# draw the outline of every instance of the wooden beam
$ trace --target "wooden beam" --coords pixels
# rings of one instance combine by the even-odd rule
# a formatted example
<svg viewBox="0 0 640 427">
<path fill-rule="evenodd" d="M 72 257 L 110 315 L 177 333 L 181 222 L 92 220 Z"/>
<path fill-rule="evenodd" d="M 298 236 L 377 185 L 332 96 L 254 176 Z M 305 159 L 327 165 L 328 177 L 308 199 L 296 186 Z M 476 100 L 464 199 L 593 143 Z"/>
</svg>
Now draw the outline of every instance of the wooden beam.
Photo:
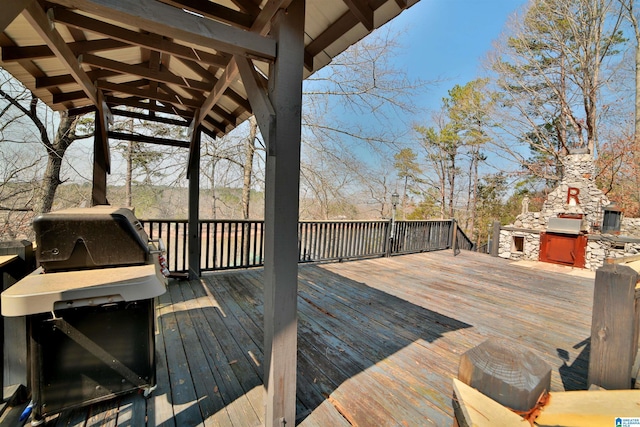
<svg viewBox="0 0 640 427">
<path fill-rule="evenodd" d="M 339 18 L 320 35 L 307 45 L 305 53 L 305 66 L 309 71 L 314 71 L 313 58 L 336 41 L 360 22 L 356 16 L 350 11 L 344 14 Z M 369 0 L 369 7 L 374 11 L 386 3 L 387 0 Z"/>
<path fill-rule="evenodd" d="M 251 27 L 253 19 L 252 16 L 244 13 L 207 0 L 158 0 L 164 3 L 179 8 L 191 11 L 204 16 L 223 22 L 247 29 Z"/>
<path fill-rule="evenodd" d="M 407 1 L 408 0 L 395 0 L 396 2 L 396 3 L 401 10 L 407 9 L 408 6 Z"/>
<path fill-rule="evenodd" d="M 265 206 L 264 317 L 264 341 L 265 427 L 295 425 L 296 407 L 297 314 L 298 231 L 301 125 L 302 91 L 304 43 L 305 0 L 293 0 L 286 11 L 280 10 L 272 22 L 271 32 L 278 42 L 278 57 L 270 68 L 269 81 L 269 96 L 276 114 L 276 121 L 269 135 L 268 145 L 276 148 L 267 153 L 265 177 Z"/>
<path fill-rule="evenodd" d="M 260 11 L 259 5 L 261 2 L 261 0 L 231 0 L 235 6 L 239 8 L 242 11 L 252 16 L 257 16 Z"/>
<path fill-rule="evenodd" d="M 259 34 L 264 35 L 268 34 L 270 29 L 270 24 L 273 18 L 277 12 L 281 9 L 286 9 L 291 2 L 291 0 L 270 0 L 272 1 L 267 1 L 255 20 L 250 30 Z"/>
<path fill-rule="evenodd" d="M 211 130 L 206 127 L 206 120 L 201 127 L 203 133 L 204 133 L 214 140 L 219 137 L 225 136 L 224 135 L 224 133 Z"/>
<path fill-rule="evenodd" d="M 112 92 L 132 95 L 144 98 L 152 99 L 173 105 L 177 108 L 184 109 L 187 107 L 197 108 L 201 105 L 196 101 L 182 97 L 165 95 L 145 89 L 141 89 L 132 85 L 122 83 L 118 84 L 105 81 L 98 81 L 97 84 L 98 88 Z"/>
<path fill-rule="evenodd" d="M 105 99 L 108 105 L 115 106 L 127 106 L 140 109 L 174 115 L 185 118 L 193 118 L 193 110 L 189 111 L 184 111 L 176 110 L 175 108 L 156 104 L 154 105 L 149 104 L 146 99 L 141 99 L 137 97 L 120 98 L 107 95 Z"/>
<path fill-rule="evenodd" d="M 223 94 L 236 104 L 241 107 L 246 111 L 247 111 L 251 112 L 252 110 L 251 106 L 247 99 L 246 99 L 241 96 L 231 88 L 227 88 L 227 90 Z"/>
<path fill-rule="evenodd" d="M 89 105 L 87 106 L 79 107 L 68 109 L 67 112 L 68 116 L 72 117 L 75 116 L 79 116 L 83 115 L 97 111 L 96 107 L 93 105 Z"/>
<path fill-rule="evenodd" d="M 58 32 L 53 28 L 49 19 L 43 9 L 36 1 L 27 6 L 23 13 L 29 22 L 40 36 L 51 49 L 87 95 L 91 102 L 99 108 L 96 88 L 86 73 L 79 64 L 76 57 Z"/>
<path fill-rule="evenodd" d="M 234 58 L 231 58 L 219 80 L 217 81 L 212 90 L 201 106 L 199 115 L 195 119 L 195 127 L 199 126 L 202 122 L 204 118 L 217 102 L 221 99 L 229 85 L 237 78 L 239 71 Z"/>
<path fill-rule="evenodd" d="M 66 74 L 67 75 L 36 77 L 35 84 L 36 82 L 36 88 L 50 88 L 70 84 L 76 84 L 76 82 L 72 75 Z M 92 71 L 87 72 L 87 74 L 92 81 L 96 81 L 96 80 L 110 77 L 120 74 L 110 70 L 97 69 Z"/>
<path fill-rule="evenodd" d="M 174 74 L 166 70 L 162 70 L 155 72 L 149 69 L 148 65 L 142 65 L 140 64 L 132 65 L 109 59 L 91 54 L 83 54 L 78 57 L 78 61 L 89 65 L 125 74 L 129 74 L 156 81 L 170 84 L 174 84 L 183 87 L 203 91 L 210 91 L 212 85 L 209 83 L 181 77 Z"/>
<path fill-rule="evenodd" d="M 130 30 L 110 24 L 58 7 L 53 9 L 53 16 L 55 21 L 63 23 L 68 26 L 81 29 L 109 37 L 129 44 L 163 52 L 186 59 L 199 62 L 218 67 L 224 66 L 230 60 L 227 56 L 214 54 L 179 44 L 166 39 L 160 38 L 153 34 L 146 34 Z"/>
<path fill-rule="evenodd" d="M 77 91 L 69 92 L 54 93 L 52 96 L 52 100 L 53 104 L 64 104 L 68 102 L 79 101 L 77 100 L 86 99 L 86 93 L 81 90 Z"/>
<path fill-rule="evenodd" d="M 252 108 L 258 122 L 262 135 L 269 135 L 274 125 L 276 117 L 274 109 L 268 96 L 266 79 L 259 76 L 253 64 L 249 59 L 243 57 L 233 56 L 238 67 L 240 75 Z"/>
<path fill-rule="evenodd" d="M 13 62 L 27 60 L 34 60 L 55 57 L 53 51 L 46 45 L 40 45 L 38 46 L 26 46 L 20 47 L 14 46 L 2 47 L 2 62 Z M 76 56 L 82 53 L 102 51 L 117 49 L 123 48 L 129 46 L 128 44 L 117 40 L 109 39 L 97 39 L 99 40 L 79 41 L 66 44 Z"/>
<path fill-rule="evenodd" d="M 365 27 L 368 31 L 372 31 L 374 28 L 374 12 L 368 4 L 369 3 L 362 0 L 343 0 L 348 7 L 351 12 Z"/>
<path fill-rule="evenodd" d="M 53 2 L 72 8 L 83 10 L 107 19 L 114 20 L 147 31 L 202 46 L 207 46 L 231 54 L 247 55 L 269 61 L 274 60 L 276 53 L 276 45 L 273 39 L 188 13 L 181 10 L 154 0 L 138 0 L 134 2 L 123 2 L 119 0 L 54 0 Z"/>
<path fill-rule="evenodd" d="M 111 131 L 107 134 L 110 138 L 118 140 L 131 141 L 145 143 L 149 143 L 158 145 L 171 146 L 183 148 L 189 148 L 189 142 L 166 138 L 162 138 L 143 135 L 134 134 L 130 134 L 119 132 Z"/>
<path fill-rule="evenodd" d="M 0 33 L 4 32 L 4 31 L 25 8 L 36 0 L 12 0 L 10 1 L 4 1 L 2 7 L 2 12 L 0 15 Z"/>
<path fill-rule="evenodd" d="M 218 133 L 223 136 L 226 132 L 225 125 L 214 120 L 211 116 L 207 115 L 202 122 L 203 125 L 207 125 L 212 128 Z"/>
<path fill-rule="evenodd" d="M 349 11 L 344 14 L 322 33 L 306 46 L 305 67 L 310 70 L 313 70 L 313 58 L 337 40 L 341 36 L 351 29 L 360 21 Z"/>
<path fill-rule="evenodd" d="M 114 116 L 119 116 L 154 122 L 167 124 L 175 126 L 189 127 L 190 123 L 183 120 L 179 120 L 161 116 L 146 114 L 133 111 L 126 110 L 112 109 L 111 111 Z"/>
</svg>

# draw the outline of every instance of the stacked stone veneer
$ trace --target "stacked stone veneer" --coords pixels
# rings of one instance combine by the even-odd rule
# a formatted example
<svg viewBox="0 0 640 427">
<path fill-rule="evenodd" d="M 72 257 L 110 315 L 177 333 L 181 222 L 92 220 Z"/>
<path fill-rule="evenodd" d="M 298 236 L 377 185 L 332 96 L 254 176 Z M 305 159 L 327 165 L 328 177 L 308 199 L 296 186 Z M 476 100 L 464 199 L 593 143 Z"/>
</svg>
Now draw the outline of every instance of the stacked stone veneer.
<svg viewBox="0 0 640 427">
<path fill-rule="evenodd" d="M 549 194 L 540 212 L 528 212 L 527 206 L 523 204 L 523 211 L 512 224 L 501 228 L 498 255 L 504 258 L 516 260 L 520 259 L 539 260 L 540 232 L 546 230 L 549 218 L 568 213 L 583 214 L 585 231 L 589 232 L 589 240 L 586 251 L 585 268 L 594 270 L 603 265 L 605 258 L 628 256 L 640 253 L 640 218 L 624 218 L 622 224 L 620 233 L 626 237 L 599 234 L 598 227 L 602 221 L 602 208 L 611 203 L 602 191 L 597 188 L 594 181 L 595 169 L 592 156 L 586 153 L 575 153 L 566 156 L 563 160 L 564 176 L 559 186 Z M 522 251 L 517 250 L 516 240 L 522 244 Z M 568 197 L 570 187 L 572 192 L 576 197 Z"/>
</svg>

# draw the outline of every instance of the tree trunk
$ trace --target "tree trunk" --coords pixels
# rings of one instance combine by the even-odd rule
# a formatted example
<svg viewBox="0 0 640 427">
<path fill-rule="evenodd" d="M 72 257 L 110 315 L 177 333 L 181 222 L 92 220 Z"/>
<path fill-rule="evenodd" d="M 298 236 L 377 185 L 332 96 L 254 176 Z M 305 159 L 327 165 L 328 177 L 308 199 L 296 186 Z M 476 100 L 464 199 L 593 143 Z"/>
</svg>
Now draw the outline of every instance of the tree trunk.
<svg viewBox="0 0 640 427">
<path fill-rule="evenodd" d="M 125 199 L 127 206 L 132 206 L 132 185 L 133 163 L 133 142 L 128 140 L 126 154 L 127 166 L 125 182 Z M 129 130 L 132 135 L 133 133 L 133 117 L 129 122 Z"/>
<path fill-rule="evenodd" d="M 66 111 L 59 114 L 61 118 L 55 139 L 51 145 L 47 147 L 48 160 L 43 179 L 41 198 L 40 205 L 36 208 L 36 212 L 41 213 L 46 213 L 51 211 L 57 189 L 62 182 L 61 177 L 62 160 L 66 151 L 74 139 L 77 119 L 68 117 Z"/>
<path fill-rule="evenodd" d="M 403 220 L 406 220 L 406 203 L 407 191 L 408 179 L 408 175 L 405 176 L 403 192 L 402 206 L 402 210 Z"/>
<path fill-rule="evenodd" d="M 257 122 L 254 115 L 249 119 L 250 129 L 249 136 L 247 140 L 245 155 L 243 184 L 242 199 L 242 207 L 243 217 L 245 220 L 249 219 L 250 213 L 250 199 L 253 164 L 255 149 L 255 142 L 257 131 Z"/>
<path fill-rule="evenodd" d="M 218 159 L 215 155 L 212 159 L 211 166 L 211 185 L 212 207 L 212 219 L 217 219 L 217 195 L 215 187 L 216 182 L 215 181 L 215 174 L 216 166 Z"/>
<path fill-rule="evenodd" d="M 455 155 L 450 156 L 450 169 L 448 170 L 449 190 L 449 218 L 454 218 L 454 208 L 455 186 L 455 178 L 456 170 L 455 172 L 456 166 Z"/>
</svg>

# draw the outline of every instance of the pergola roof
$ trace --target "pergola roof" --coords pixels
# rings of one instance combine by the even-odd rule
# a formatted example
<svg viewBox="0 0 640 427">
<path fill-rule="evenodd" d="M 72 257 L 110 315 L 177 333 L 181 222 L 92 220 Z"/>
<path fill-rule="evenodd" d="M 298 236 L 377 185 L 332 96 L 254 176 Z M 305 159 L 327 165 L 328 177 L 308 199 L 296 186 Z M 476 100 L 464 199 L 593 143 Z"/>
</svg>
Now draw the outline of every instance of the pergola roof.
<svg viewBox="0 0 640 427">
<path fill-rule="evenodd" d="M 253 114 L 249 100 L 252 92 L 258 93 L 267 86 L 268 67 L 276 55 L 277 46 L 269 34 L 271 20 L 278 10 L 287 7 L 291 0 L 54 0 L 50 1 L 12 0 L 3 5 L 3 14 L 0 18 L 2 57 L 0 65 L 20 81 L 53 110 L 68 110 L 72 115 L 96 110 L 106 117 L 108 111 L 167 123 L 197 126 L 212 137 L 224 135 Z M 326 65 L 338 54 L 418 1 L 416 0 L 307 0 L 305 23 L 305 77 Z M 136 112 L 122 111 L 133 106 Z"/>
<path fill-rule="evenodd" d="M 191 148 L 187 173 L 189 180 L 188 258 L 190 278 L 200 276 L 199 189 L 199 156 L 202 131 L 213 137 L 223 136 L 254 113 L 266 142 L 264 258 L 264 324 L 265 425 L 269 427 L 294 424 L 296 418 L 297 288 L 301 99 L 302 79 L 327 64 L 346 48 L 391 19 L 418 0 L 51 0 L 4 0 L 0 21 L 2 56 L 0 64 L 54 110 L 66 110 L 75 115 L 91 111 L 96 111 L 92 204 L 108 204 L 106 174 L 109 169 L 109 137 L 126 138 L 108 131 L 109 113 L 187 126 L 193 130 L 189 141 L 147 140 Z"/>
</svg>

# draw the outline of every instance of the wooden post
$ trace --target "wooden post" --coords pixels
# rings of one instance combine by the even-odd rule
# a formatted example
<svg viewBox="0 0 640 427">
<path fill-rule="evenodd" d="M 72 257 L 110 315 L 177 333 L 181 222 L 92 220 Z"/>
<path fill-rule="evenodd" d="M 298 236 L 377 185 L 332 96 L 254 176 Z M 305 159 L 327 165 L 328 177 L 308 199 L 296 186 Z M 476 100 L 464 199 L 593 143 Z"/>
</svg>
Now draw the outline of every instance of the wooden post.
<svg viewBox="0 0 640 427">
<path fill-rule="evenodd" d="M 97 116 L 99 114 L 97 111 L 95 119 L 94 145 L 93 149 L 94 153 L 93 172 L 92 195 L 92 206 L 108 204 L 107 195 L 107 163 L 104 150 L 104 144 L 102 140 L 103 136 L 100 121 Z"/>
<path fill-rule="evenodd" d="M 269 96 L 275 112 L 275 125 L 271 127 L 267 143 L 265 198 L 264 342 L 265 427 L 294 426 L 296 414 L 297 300 L 299 187 L 302 91 L 304 44 L 305 0 L 293 0 L 287 10 L 279 10 L 273 20 L 271 34 L 277 42 L 278 54 L 269 71 Z"/>
<path fill-rule="evenodd" d="M 500 237 L 500 233 L 501 223 L 498 221 L 493 221 L 492 231 L 492 235 L 491 248 L 490 255 L 494 257 L 498 257 L 499 251 Z"/>
<path fill-rule="evenodd" d="M 189 280 L 194 280 L 200 277 L 201 273 L 200 264 L 200 257 L 201 249 L 199 219 L 199 176 L 201 137 L 201 130 L 197 127 L 194 132 L 190 157 L 188 178 L 189 182 L 188 191 L 188 262 Z"/>
<path fill-rule="evenodd" d="M 450 241 L 451 247 L 453 251 L 453 255 L 456 256 L 457 254 L 456 250 L 458 249 L 456 248 L 457 242 L 457 228 L 458 228 L 456 220 L 452 218 L 451 221 L 451 232 Z"/>
<path fill-rule="evenodd" d="M 394 226 L 392 218 L 386 223 L 385 232 L 384 242 L 385 250 L 385 256 L 390 258 L 392 251 L 393 238 L 392 234 L 393 226 L 393 224 Z"/>
<path fill-rule="evenodd" d="M 606 264 L 596 271 L 592 317 L 591 342 L 588 378 L 588 386 L 594 384 L 607 389 L 629 389 L 631 385 L 631 373 L 637 348 L 638 329 L 635 304 L 635 287 L 638 280 L 638 273 L 630 267 L 617 264 Z"/>
</svg>

